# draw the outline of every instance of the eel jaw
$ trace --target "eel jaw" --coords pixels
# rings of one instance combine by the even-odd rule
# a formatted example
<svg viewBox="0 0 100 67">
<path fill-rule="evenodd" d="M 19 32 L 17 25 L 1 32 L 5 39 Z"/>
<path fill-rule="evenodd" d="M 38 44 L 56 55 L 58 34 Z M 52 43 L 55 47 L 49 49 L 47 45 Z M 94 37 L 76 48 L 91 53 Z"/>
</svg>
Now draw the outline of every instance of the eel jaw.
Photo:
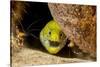
<svg viewBox="0 0 100 67">
<path fill-rule="evenodd" d="M 45 42 L 46 46 L 45 44 L 44 46 L 49 53 L 52 54 L 56 54 L 63 48 L 65 44 L 61 42 L 54 41 L 46 40 Z"/>
<path fill-rule="evenodd" d="M 40 36 L 40 40 L 42 44 L 45 48 L 50 54 L 57 54 L 66 44 L 66 42 L 67 38 L 62 39 L 60 42 L 56 41 L 52 41 L 50 40 L 46 37 Z"/>
</svg>

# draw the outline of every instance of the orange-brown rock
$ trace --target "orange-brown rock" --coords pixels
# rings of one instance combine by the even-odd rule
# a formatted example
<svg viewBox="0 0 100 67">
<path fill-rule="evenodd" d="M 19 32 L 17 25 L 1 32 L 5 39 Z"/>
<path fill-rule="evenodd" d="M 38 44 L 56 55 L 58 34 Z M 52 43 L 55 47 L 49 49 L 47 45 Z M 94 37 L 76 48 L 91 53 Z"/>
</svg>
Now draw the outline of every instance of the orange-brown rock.
<svg viewBox="0 0 100 67">
<path fill-rule="evenodd" d="M 65 4 L 53 3 L 49 3 L 48 5 L 52 15 L 54 19 L 58 22 L 61 27 L 63 31 L 66 35 L 69 40 L 74 41 L 75 45 L 77 45 L 83 52 L 88 53 L 91 55 L 89 56 L 96 57 L 96 8 L 95 6 L 85 5 L 79 5 L 71 4 L 73 5 L 69 4 Z"/>
<path fill-rule="evenodd" d="M 20 30 L 22 29 L 19 29 L 18 25 L 21 25 L 21 20 L 22 20 L 24 15 L 26 12 L 26 6 L 28 6 L 28 4 L 24 2 L 22 3 L 18 1 L 11 1 L 11 41 L 10 39 L 12 51 L 19 51 L 20 49 L 21 47 L 22 49 L 23 43 L 23 39 L 24 41 L 23 36 L 24 32 L 22 31 Z"/>
</svg>

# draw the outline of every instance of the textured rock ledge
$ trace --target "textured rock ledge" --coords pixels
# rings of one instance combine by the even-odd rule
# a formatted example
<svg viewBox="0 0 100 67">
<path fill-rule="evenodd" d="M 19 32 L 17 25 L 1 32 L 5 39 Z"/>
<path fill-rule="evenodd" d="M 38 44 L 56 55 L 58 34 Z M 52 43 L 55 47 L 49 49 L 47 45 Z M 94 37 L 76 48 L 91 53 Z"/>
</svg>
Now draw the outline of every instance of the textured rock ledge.
<svg viewBox="0 0 100 67">
<path fill-rule="evenodd" d="M 79 50 L 80 48 L 83 52 L 88 53 L 91 55 L 89 56 L 96 57 L 96 8 L 95 6 L 83 5 L 66 4 L 53 3 L 49 3 L 48 5 L 52 15 L 54 19 L 58 22 L 61 27 L 63 31 L 66 35 L 69 40 L 74 42 L 76 46 L 77 45 L 79 48 Z"/>
</svg>

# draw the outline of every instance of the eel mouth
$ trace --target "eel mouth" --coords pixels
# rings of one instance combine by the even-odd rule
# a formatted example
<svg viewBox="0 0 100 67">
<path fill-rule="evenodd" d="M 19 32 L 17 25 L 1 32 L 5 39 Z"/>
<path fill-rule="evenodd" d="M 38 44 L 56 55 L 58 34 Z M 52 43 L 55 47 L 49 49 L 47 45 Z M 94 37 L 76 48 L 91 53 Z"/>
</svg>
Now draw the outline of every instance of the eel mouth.
<svg viewBox="0 0 100 67">
<path fill-rule="evenodd" d="M 60 43 L 56 41 L 50 41 L 49 39 L 50 45 L 50 46 L 54 47 L 58 47 Z"/>
</svg>

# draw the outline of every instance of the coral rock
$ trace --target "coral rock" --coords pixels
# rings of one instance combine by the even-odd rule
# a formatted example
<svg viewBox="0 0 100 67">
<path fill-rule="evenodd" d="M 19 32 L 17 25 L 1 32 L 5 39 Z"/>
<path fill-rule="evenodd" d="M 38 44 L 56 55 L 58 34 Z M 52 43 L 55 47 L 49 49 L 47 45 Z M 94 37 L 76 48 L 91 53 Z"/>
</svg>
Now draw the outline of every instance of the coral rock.
<svg viewBox="0 0 100 67">
<path fill-rule="evenodd" d="M 73 41 L 75 42 L 75 46 L 76 44 L 83 52 L 88 53 L 91 55 L 89 56 L 96 57 L 96 8 L 95 6 L 83 5 L 76 5 L 72 4 L 74 5 L 69 4 L 65 4 L 53 3 L 49 3 L 48 5 L 52 15 L 54 19 L 58 22 L 61 27 L 63 31 L 66 35 L 68 39 Z"/>
</svg>

